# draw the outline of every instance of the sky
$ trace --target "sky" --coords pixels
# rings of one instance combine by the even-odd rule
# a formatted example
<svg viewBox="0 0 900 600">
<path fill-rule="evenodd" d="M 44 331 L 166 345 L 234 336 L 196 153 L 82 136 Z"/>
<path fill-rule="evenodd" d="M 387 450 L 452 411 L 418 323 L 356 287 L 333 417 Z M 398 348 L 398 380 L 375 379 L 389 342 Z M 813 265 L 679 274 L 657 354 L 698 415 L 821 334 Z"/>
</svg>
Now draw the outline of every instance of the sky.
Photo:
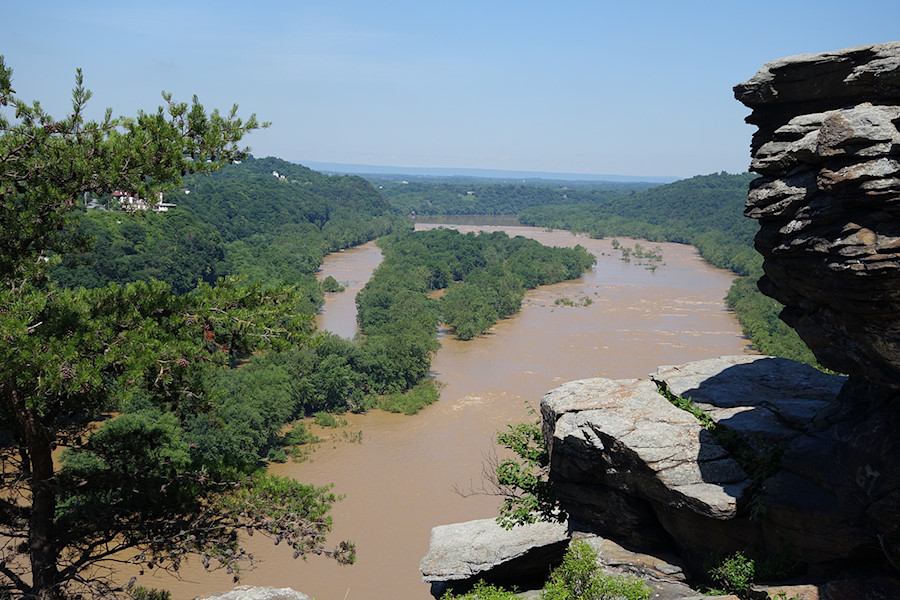
<svg viewBox="0 0 900 600">
<path fill-rule="evenodd" d="M 746 172 L 753 128 L 742 121 L 750 112 L 733 98 L 732 86 L 753 76 L 764 63 L 777 58 L 900 39 L 900 3 L 896 0 L 804 0 L 709 1 L 493 0 L 440 2 L 343 0 L 144 2 L 0 0 L 0 53 L 14 70 L 14 86 L 20 99 L 37 100 L 53 115 L 65 115 L 77 67 L 94 94 L 90 107 L 98 119 L 108 106 L 120 116 L 158 107 L 163 89 L 188 102 L 195 93 L 206 107 L 227 110 L 236 102 L 242 115 L 255 114 L 273 125 L 246 138 L 256 157 L 273 156 L 292 161 L 416 167 L 681 177 L 724 171 Z"/>
</svg>

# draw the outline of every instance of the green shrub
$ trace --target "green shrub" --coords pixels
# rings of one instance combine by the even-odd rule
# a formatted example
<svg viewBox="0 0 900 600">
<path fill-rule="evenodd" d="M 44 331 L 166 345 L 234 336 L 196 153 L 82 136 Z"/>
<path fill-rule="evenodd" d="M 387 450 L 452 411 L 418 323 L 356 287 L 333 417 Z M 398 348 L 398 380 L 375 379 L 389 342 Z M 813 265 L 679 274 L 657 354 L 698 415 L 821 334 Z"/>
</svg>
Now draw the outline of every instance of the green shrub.
<svg viewBox="0 0 900 600">
<path fill-rule="evenodd" d="M 297 445 L 303 445 L 320 441 L 320 439 L 309 431 L 303 423 L 296 423 L 293 428 L 284 435 L 283 444 L 288 446 Z"/>
<path fill-rule="evenodd" d="M 320 283 L 323 292 L 342 292 L 345 288 L 332 276 L 330 275 L 323 279 L 324 280 Z"/>
<path fill-rule="evenodd" d="M 347 422 L 345 419 L 337 417 L 331 413 L 321 411 L 314 414 L 314 423 L 322 427 L 331 428 L 336 428 L 346 426 Z"/>
<path fill-rule="evenodd" d="M 502 588 L 479 581 L 470 592 L 459 596 L 455 596 L 449 591 L 441 600 L 518 600 L 518 597 L 514 591 L 509 591 Z"/>
<path fill-rule="evenodd" d="M 642 580 L 631 576 L 619 576 L 605 573 L 598 563 L 598 553 L 585 541 L 576 541 L 568 548 L 561 565 L 552 572 L 549 581 L 541 593 L 540 600 L 648 600 L 652 592 L 651 588 Z M 515 600 L 519 597 L 515 593 L 480 581 L 468 594 L 455 596 L 448 592 L 441 600 Z"/>
<path fill-rule="evenodd" d="M 136 587 L 132 593 L 133 600 L 170 600 L 171 598 L 170 592 L 164 590 L 150 589 L 140 587 Z"/>
<path fill-rule="evenodd" d="M 738 552 L 726 558 L 708 572 L 711 580 L 724 588 L 726 592 L 733 594 L 741 598 L 747 598 L 755 576 L 755 565 L 753 560 L 744 556 L 743 552 Z"/>
<path fill-rule="evenodd" d="M 634 577 L 608 574 L 598 565 L 598 553 L 585 541 L 576 541 L 568 548 L 561 565 L 552 572 L 550 579 L 540 596 L 541 600 L 649 600 L 652 590 L 644 581 Z"/>
<path fill-rule="evenodd" d="M 497 520 L 500 525 L 508 529 L 515 526 L 539 521 L 554 522 L 564 522 L 568 514 L 558 505 L 552 485 L 548 478 L 549 466 L 549 453 L 543 438 L 540 419 L 533 422 L 507 426 L 507 430 L 498 432 L 496 439 L 499 445 L 511 451 L 516 456 L 504 459 L 497 464 L 494 471 L 498 493 L 503 499 Z"/>
<path fill-rule="evenodd" d="M 270 449 L 267 456 L 267 459 L 272 462 L 280 462 L 282 463 L 287 461 L 287 455 L 284 448 L 279 447 Z"/>
<path fill-rule="evenodd" d="M 439 386 L 433 379 L 425 379 L 406 392 L 401 392 L 384 395 L 380 399 L 378 405 L 379 408 L 388 412 L 399 413 L 410 415 L 415 414 L 424 407 L 433 403 L 439 398 Z"/>
</svg>

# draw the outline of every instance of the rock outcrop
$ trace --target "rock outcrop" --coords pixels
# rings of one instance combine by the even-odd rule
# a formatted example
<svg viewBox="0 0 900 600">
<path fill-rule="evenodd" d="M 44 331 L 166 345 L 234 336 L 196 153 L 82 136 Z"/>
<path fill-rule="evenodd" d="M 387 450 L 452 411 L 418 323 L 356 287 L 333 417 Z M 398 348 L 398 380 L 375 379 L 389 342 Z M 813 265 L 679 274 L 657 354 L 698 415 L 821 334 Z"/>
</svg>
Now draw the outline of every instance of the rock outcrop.
<svg viewBox="0 0 900 600">
<path fill-rule="evenodd" d="M 874 494 L 882 479 L 896 479 L 896 466 L 882 463 L 850 464 L 847 441 L 865 436 L 847 430 L 842 395 L 847 377 L 827 374 L 790 360 L 763 356 L 733 356 L 659 368 L 648 380 L 591 379 L 569 382 L 547 393 L 540 403 L 544 435 L 551 453 L 550 475 L 561 505 L 569 514 L 568 530 L 550 524 L 506 531 L 490 519 L 434 528 L 430 548 L 420 567 L 436 598 L 448 588 L 465 589 L 480 578 L 500 584 L 535 585 L 561 555 L 568 537 L 589 539 L 600 552 L 602 566 L 615 572 L 636 574 L 648 581 L 660 598 L 685 598 L 697 596 L 687 585 L 703 578 L 710 561 L 738 551 L 791 565 L 794 575 L 804 575 L 807 585 L 793 588 L 800 597 L 841 600 L 847 596 L 824 591 L 839 586 L 855 589 L 897 559 L 896 530 L 900 522 L 895 505 Z M 712 421 L 725 443 L 713 436 L 692 413 L 672 405 L 673 394 L 688 399 Z M 877 590 L 892 590 L 898 580 L 878 577 Z M 841 583 L 828 583 L 828 578 L 838 576 Z"/>
<path fill-rule="evenodd" d="M 900 130 L 900 41 L 821 54 L 796 56 L 767 63 L 753 78 L 735 87 L 735 97 L 754 111 L 746 120 L 760 128 L 753 137 L 751 170 L 763 176 L 752 184 L 745 213 L 761 223 L 755 245 L 765 259 L 765 276 L 760 282 L 760 289 L 786 306 L 782 318 L 795 328 L 823 365 L 868 383 L 900 391 Z"/>
<path fill-rule="evenodd" d="M 557 495 L 574 518 L 605 534 L 645 547 L 660 546 L 666 538 L 658 529 L 657 506 L 685 511 L 701 520 L 730 519 L 737 515 L 738 505 L 751 483 L 747 475 L 693 415 L 674 406 L 661 395 L 653 381 L 590 379 L 566 383 L 545 395 L 541 402 L 544 436 L 551 454 L 551 475 Z"/>
<path fill-rule="evenodd" d="M 702 575 L 709 560 L 739 551 L 780 561 L 805 580 L 795 589 L 798 596 L 834 600 L 900 597 L 900 313 L 900 41 L 768 62 L 753 78 L 735 87 L 735 96 L 754 111 L 746 120 L 760 128 L 753 138 L 751 169 L 761 175 L 750 188 L 745 213 L 761 223 L 755 244 L 765 261 L 760 290 L 784 304 L 783 319 L 797 331 L 823 365 L 849 376 L 830 375 L 790 361 L 768 357 L 726 357 L 674 367 L 662 367 L 647 380 L 595 379 L 569 382 L 548 393 L 541 402 L 544 438 L 551 452 L 550 478 L 574 536 L 598 535 L 623 549 L 633 573 L 657 562 L 636 556 L 672 554 L 687 578 Z M 677 407 L 668 401 L 676 396 L 692 400 Z"/>
<path fill-rule="evenodd" d="M 781 318 L 794 327 L 822 364 L 850 376 L 839 398 L 815 419 L 813 430 L 790 445 L 784 456 L 785 468 L 767 483 L 766 494 L 787 498 L 788 487 L 798 494 L 787 514 L 774 509 L 768 517 L 816 559 L 854 559 L 897 564 L 900 548 L 900 415 L 900 395 L 900 41 L 777 60 L 766 64 L 753 78 L 735 87 L 735 97 L 753 110 L 747 121 L 760 127 L 753 138 L 751 169 L 763 176 L 751 184 L 745 214 L 761 222 L 755 245 L 764 258 L 765 275 L 758 283 L 762 291 L 785 305 Z M 805 545 L 795 533 L 801 530 L 808 532 Z M 811 478 L 820 481 L 814 487 L 803 487 Z"/>
<path fill-rule="evenodd" d="M 681 555 L 698 574 L 713 553 L 726 554 L 741 550 L 799 561 L 820 563 L 838 559 L 853 549 L 871 548 L 875 538 L 857 509 L 835 494 L 833 463 L 822 462 L 823 456 L 835 452 L 833 441 L 817 436 L 814 417 L 826 411 L 836 399 L 847 378 L 826 374 L 792 361 L 761 356 L 738 356 L 707 360 L 676 367 L 661 367 L 649 381 L 595 379 L 569 382 L 547 393 L 541 402 L 545 439 L 551 451 L 551 478 L 562 505 L 568 512 L 574 529 L 592 530 L 643 551 L 668 549 Z M 688 398 L 727 434 L 727 449 L 693 415 L 671 404 L 663 392 Z M 830 529 L 822 536 L 816 522 Z"/>
<path fill-rule="evenodd" d="M 457 593 L 466 591 L 480 579 L 499 585 L 526 587 L 531 583 L 539 588 L 554 566 L 560 563 L 569 541 L 568 526 L 558 523 L 538 523 L 507 529 L 500 526 L 494 518 L 433 527 L 428 552 L 420 564 L 424 582 L 432 584 L 432 595 L 438 598 L 451 588 Z"/>
</svg>

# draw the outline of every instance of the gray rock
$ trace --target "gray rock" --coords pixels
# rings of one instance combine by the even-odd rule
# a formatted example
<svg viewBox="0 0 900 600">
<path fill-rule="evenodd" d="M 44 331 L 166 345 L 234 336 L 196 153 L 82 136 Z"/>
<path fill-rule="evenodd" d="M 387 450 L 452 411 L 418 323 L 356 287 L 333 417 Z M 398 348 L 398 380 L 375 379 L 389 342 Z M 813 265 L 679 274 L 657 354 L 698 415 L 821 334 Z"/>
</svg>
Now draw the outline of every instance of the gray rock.
<svg viewBox="0 0 900 600">
<path fill-rule="evenodd" d="M 831 103 L 838 107 L 846 105 L 848 99 L 863 98 L 869 100 L 900 95 L 900 41 L 856 47 L 819 54 L 806 54 L 773 60 L 765 64 L 753 78 L 734 87 L 735 97 L 746 105 L 754 108 L 769 105 L 782 105 L 809 104 L 817 101 Z"/>
<path fill-rule="evenodd" d="M 639 577 L 645 580 L 669 583 L 683 583 L 686 579 L 685 568 L 675 556 L 660 556 L 629 550 L 612 540 L 597 535 L 576 535 L 577 539 L 583 540 L 590 545 L 597 551 L 599 564 L 607 571 Z"/>
<path fill-rule="evenodd" d="M 540 403 L 545 427 L 554 429 L 548 439 L 553 477 L 585 481 L 668 507 L 686 507 L 704 516 L 716 519 L 728 519 L 736 514 L 738 501 L 750 483 L 742 469 L 700 425 L 694 416 L 675 407 L 660 395 L 655 384 L 650 381 L 591 379 L 567 383 L 546 394 Z"/>
<path fill-rule="evenodd" d="M 655 554 L 668 548 L 676 551 L 696 575 L 713 553 L 723 556 L 742 549 L 814 565 L 847 560 L 850 555 L 868 557 L 884 539 L 888 555 L 900 554 L 900 492 L 900 461 L 889 459 L 899 455 L 900 444 L 892 433 L 900 429 L 900 413 L 884 413 L 873 400 L 861 411 L 845 399 L 869 391 L 845 384 L 846 379 L 783 359 L 760 356 L 734 356 L 659 368 L 651 377 L 677 395 L 688 397 L 721 427 L 732 430 L 763 460 L 754 470 L 760 478 L 754 484 L 723 447 L 689 413 L 674 407 L 658 393 L 652 381 L 595 379 L 570 382 L 546 394 L 541 403 L 544 430 L 551 452 L 550 476 L 560 502 L 579 529 L 593 531 L 643 553 Z"/>
<path fill-rule="evenodd" d="M 824 366 L 891 389 L 900 390 L 900 127 L 900 41 L 813 55 L 803 55 L 769 62 L 751 79 L 735 87 L 735 96 L 754 111 L 747 120 L 760 127 L 753 139 L 751 169 L 763 175 L 750 189 L 745 214 L 761 222 L 755 245 L 764 257 L 765 277 L 759 281 L 761 290 L 786 306 L 781 317 L 798 332 Z"/>
<path fill-rule="evenodd" d="M 694 362 L 679 366 L 663 366 L 650 376 L 653 381 L 667 386 L 674 395 L 691 399 L 697 407 L 707 413 L 717 423 L 741 435 L 748 443 L 769 442 L 786 443 L 809 429 L 815 416 L 835 399 L 846 381 L 846 377 L 827 374 L 808 366 L 785 359 L 765 356 L 742 355 L 721 357 Z"/>
<path fill-rule="evenodd" d="M 423 581 L 432 584 L 432 594 L 438 597 L 451 588 L 457 592 L 464 591 L 480 579 L 501 585 L 516 585 L 522 588 L 531 583 L 541 584 L 554 566 L 560 562 L 569 539 L 567 525 L 558 523 L 538 523 L 506 529 L 500 526 L 495 519 L 485 519 L 434 527 L 432 531 L 428 552 L 420 563 Z"/>
<path fill-rule="evenodd" d="M 204 600 L 310 600 L 309 596 L 289 588 L 256 587 L 248 586 L 239 586 L 233 590 L 224 594 L 206 597 Z"/>
</svg>

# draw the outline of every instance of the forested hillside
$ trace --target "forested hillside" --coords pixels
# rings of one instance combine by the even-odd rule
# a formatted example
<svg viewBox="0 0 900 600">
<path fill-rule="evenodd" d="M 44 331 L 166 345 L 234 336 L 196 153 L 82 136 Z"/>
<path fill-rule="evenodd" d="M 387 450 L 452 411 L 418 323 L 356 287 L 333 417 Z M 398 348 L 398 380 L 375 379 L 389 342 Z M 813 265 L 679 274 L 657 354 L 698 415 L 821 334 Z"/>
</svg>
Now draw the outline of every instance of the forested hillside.
<svg viewBox="0 0 900 600">
<path fill-rule="evenodd" d="M 597 237 L 626 236 L 658 241 L 687 243 L 696 247 L 703 258 L 715 266 L 728 269 L 742 276 L 735 281 L 726 298 L 728 305 L 734 309 L 744 331 L 757 349 L 763 353 L 791 358 L 808 364 L 816 364 L 813 355 L 793 330 L 777 318 L 782 308 L 778 302 L 763 295 L 757 289 L 756 282 L 762 274 L 762 259 L 753 247 L 753 237 L 758 227 L 754 221 L 742 216 L 749 183 L 756 175 L 719 173 L 705 176 L 700 176 L 621 196 L 601 206 L 575 205 L 530 208 L 519 215 L 522 224 L 567 229 Z"/>
<path fill-rule="evenodd" d="M 554 182 L 543 180 L 524 180 L 520 182 L 494 182 L 477 179 L 461 180 L 446 178 L 420 178 L 416 180 L 401 180 L 394 178 L 372 176 L 368 179 L 374 184 L 389 203 L 402 214 L 422 215 L 471 214 L 488 215 L 517 214 L 529 207 L 540 206 L 553 206 L 574 203 L 589 203 L 594 204 L 606 202 L 624 193 L 643 190 L 658 184 L 643 182 Z"/>
<path fill-rule="evenodd" d="M 398 216 L 367 181 L 357 177 L 327 176 L 278 159 L 248 159 L 209 175 L 184 177 L 182 188 L 169 192 L 164 200 L 177 206 L 166 212 L 87 209 L 78 214 L 77 235 L 95 239 L 91 252 L 69 256 L 51 274 L 62 286 L 95 288 L 114 283 L 138 282 L 154 278 L 167 283 L 176 294 L 193 297 L 198 280 L 214 285 L 226 274 L 240 277 L 249 294 L 254 293 L 251 284 L 267 287 L 288 283 L 300 289 L 290 310 L 312 330 L 312 316 L 322 303 L 323 291 L 314 274 L 326 253 L 368 241 L 397 229 L 411 229 L 408 218 Z M 199 453 L 215 456 L 241 457 L 252 462 L 265 457 L 285 457 L 280 445 L 305 440 L 302 430 L 282 436 L 283 424 L 315 412 L 365 407 L 364 396 L 385 390 L 405 390 L 409 385 L 395 385 L 384 367 L 379 348 L 351 349 L 334 339 L 314 340 L 307 338 L 302 343 L 274 352 L 243 356 L 243 368 L 203 370 L 204 389 L 214 390 L 217 420 L 190 419 L 185 426 Z M 360 357 L 361 373 L 348 370 L 346 352 Z M 121 408 L 125 410 L 142 410 L 144 399 L 135 396 Z M 106 197 L 100 205 L 114 206 L 114 199 Z"/>
<path fill-rule="evenodd" d="M 165 200 L 178 206 L 166 213 L 89 210 L 81 215 L 79 231 L 96 239 L 92 253 L 70 257 L 53 273 L 55 279 L 66 286 L 100 287 L 111 281 L 124 283 L 153 277 L 171 284 L 177 294 L 191 290 L 200 279 L 211 283 L 223 275 L 237 275 L 267 284 L 282 282 L 301 285 L 315 306 L 317 291 L 313 275 L 325 254 L 373 239 L 399 227 L 409 227 L 407 220 L 399 217 L 368 182 L 360 177 L 327 176 L 298 165 L 272 158 L 249 159 L 210 175 L 185 177 L 182 189 L 168 193 Z"/>
</svg>

